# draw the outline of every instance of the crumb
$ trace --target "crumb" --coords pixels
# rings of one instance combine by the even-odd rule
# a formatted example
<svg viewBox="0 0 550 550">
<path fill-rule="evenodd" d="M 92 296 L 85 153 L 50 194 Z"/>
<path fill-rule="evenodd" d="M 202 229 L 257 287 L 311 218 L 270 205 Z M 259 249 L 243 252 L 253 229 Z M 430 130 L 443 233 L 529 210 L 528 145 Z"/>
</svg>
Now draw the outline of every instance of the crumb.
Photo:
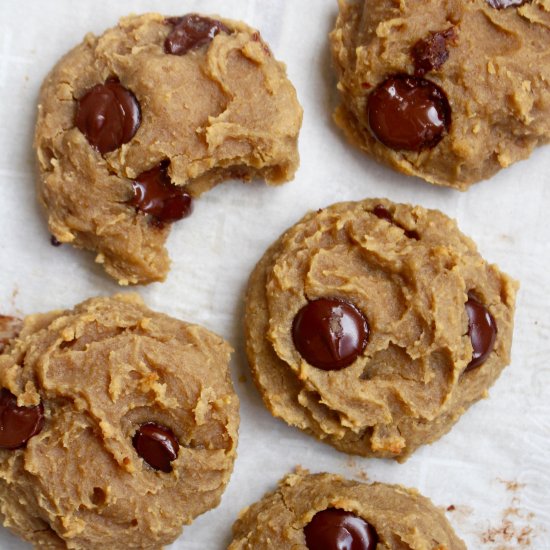
<svg viewBox="0 0 550 550">
<path fill-rule="evenodd" d="M 526 486 L 526 484 L 513 480 L 512 481 L 499 478 L 496 480 L 505 485 L 507 491 L 516 492 Z"/>
<path fill-rule="evenodd" d="M 519 528 L 514 525 L 509 519 L 503 519 L 501 526 L 490 528 L 482 534 L 481 541 L 486 544 L 489 543 L 499 543 L 506 542 L 515 543 L 514 548 L 531 546 L 531 535 L 533 531 L 532 527 L 528 526 L 524 526 Z M 503 550 L 508 547 L 502 547 Z"/>
<path fill-rule="evenodd" d="M 490 527 L 480 535 L 480 541 L 486 544 L 492 543 L 497 544 L 496 550 L 515 550 L 531 546 L 532 540 L 532 536 L 536 534 L 533 528 L 528 523 L 535 518 L 535 513 L 522 510 L 520 506 L 521 502 L 520 495 L 516 493 L 527 485 L 514 481 L 505 480 L 498 478 L 496 479 L 505 486 L 506 490 L 513 493 L 510 500 L 509 506 L 503 510 L 501 522 L 499 525 Z"/>
<path fill-rule="evenodd" d="M 247 382 L 247 379 L 245 375 L 243 374 L 241 374 L 238 378 L 239 383 L 244 384 Z"/>
<path fill-rule="evenodd" d="M 19 288 L 16 286 L 15 286 L 11 294 L 11 305 L 15 307 L 15 303 L 18 295 L 19 293 Z"/>
<path fill-rule="evenodd" d="M 447 512 L 453 512 L 453 521 L 458 522 L 467 522 L 470 517 L 474 512 L 473 508 L 469 506 L 465 505 L 456 504 L 452 504 L 443 509 Z"/>
<path fill-rule="evenodd" d="M 369 478 L 367 473 L 363 470 L 362 469 L 358 469 L 356 473 L 356 477 L 357 477 L 363 481 L 368 481 Z"/>
</svg>

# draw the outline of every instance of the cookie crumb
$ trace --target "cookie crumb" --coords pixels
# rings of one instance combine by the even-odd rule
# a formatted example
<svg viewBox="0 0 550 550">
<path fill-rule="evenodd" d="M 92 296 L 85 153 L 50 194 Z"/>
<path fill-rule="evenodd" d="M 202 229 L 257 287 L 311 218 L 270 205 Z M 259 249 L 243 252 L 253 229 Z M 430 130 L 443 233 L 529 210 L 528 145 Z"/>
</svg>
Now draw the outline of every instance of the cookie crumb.
<svg viewBox="0 0 550 550">
<path fill-rule="evenodd" d="M 514 492 L 516 492 L 521 489 L 525 487 L 527 485 L 524 483 L 519 483 L 518 481 L 514 480 L 506 480 L 499 478 L 496 480 L 505 485 L 507 491 Z"/>
<path fill-rule="evenodd" d="M 510 505 L 503 510 L 500 524 L 490 527 L 480 534 L 479 539 L 485 544 L 491 543 L 498 544 L 498 550 L 515 550 L 519 548 L 523 548 L 530 547 L 532 543 L 532 538 L 536 533 L 534 528 L 528 523 L 535 518 L 534 512 L 528 512 L 520 508 L 521 497 L 517 493 L 527 485 L 525 483 L 521 483 L 515 480 L 505 480 L 497 477 L 497 481 L 501 483 L 505 486 L 506 490 L 512 493 Z"/>
</svg>

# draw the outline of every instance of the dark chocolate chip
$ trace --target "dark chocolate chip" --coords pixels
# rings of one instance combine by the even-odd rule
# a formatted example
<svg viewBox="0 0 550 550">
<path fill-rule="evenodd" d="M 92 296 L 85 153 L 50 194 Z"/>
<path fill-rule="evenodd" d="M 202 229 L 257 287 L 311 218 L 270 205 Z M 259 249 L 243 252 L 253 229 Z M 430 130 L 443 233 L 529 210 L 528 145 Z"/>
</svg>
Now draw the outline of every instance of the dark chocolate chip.
<svg viewBox="0 0 550 550">
<path fill-rule="evenodd" d="M 182 17 L 175 17 L 167 19 L 167 23 L 173 25 L 173 29 L 166 38 L 164 45 L 164 49 L 166 53 L 176 55 L 183 55 L 192 49 L 198 48 L 210 42 L 218 33 L 223 32 L 229 34 L 232 32 L 220 21 L 194 14 L 189 14 Z"/>
<path fill-rule="evenodd" d="M 167 172 L 168 162 L 163 162 L 154 168 L 140 174 L 132 184 L 135 196 L 128 202 L 140 211 L 153 217 L 156 224 L 161 226 L 165 223 L 170 223 L 190 215 L 192 208 L 192 197 L 184 191 L 183 187 L 172 184 Z"/>
<path fill-rule="evenodd" d="M 510 7 L 517 7 L 526 3 L 531 0 L 486 0 L 488 4 L 492 7 L 496 9 L 504 9 Z"/>
<path fill-rule="evenodd" d="M 383 205 L 379 204 L 374 207 L 373 212 L 379 219 L 382 219 L 403 230 L 406 237 L 416 240 L 419 240 L 420 238 L 419 234 L 414 230 L 409 230 L 396 223 L 391 214 Z"/>
<path fill-rule="evenodd" d="M 465 306 L 468 317 L 468 334 L 470 338 L 473 350 L 472 359 L 465 369 L 465 372 L 480 366 L 484 363 L 492 351 L 495 343 L 497 331 L 496 323 L 493 317 L 486 307 L 472 296 L 470 294 Z"/>
<path fill-rule="evenodd" d="M 391 214 L 383 205 L 379 204 L 374 207 L 373 212 L 379 219 L 382 219 L 387 221 L 392 224 L 394 223 L 393 218 Z"/>
<path fill-rule="evenodd" d="M 306 545 L 309 550 L 375 550 L 379 540 L 376 530 L 370 523 L 350 512 L 333 508 L 329 508 L 316 514 L 308 525 L 304 529 Z"/>
<path fill-rule="evenodd" d="M 28 440 L 39 433 L 42 430 L 44 422 L 44 411 L 42 403 L 36 406 L 25 407 L 17 405 L 17 398 L 7 389 L 3 388 L 0 392 L 0 448 L 13 450 L 25 446 Z"/>
<path fill-rule="evenodd" d="M 380 84 L 369 96 L 367 103 L 368 124 L 372 133 L 381 143 L 395 150 L 401 150 L 420 151 L 424 149 L 435 147 L 443 137 L 444 133 L 449 130 L 451 122 L 451 109 L 444 91 L 431 81 L 422 78 L 401 74 L 390 77 Z"/>
<path fill-rule="evenodd" d="M 62 243 L 53 235 L 51 235 L 50 242 L 52 246 L 57 247 L 61 246 Z"/>
<path fill-rule="evenodd" d="M 431 32 L 428 37 L 417 41 L 412 48 L 411 53 L 414 63 L 416 76 L 422 76 L 428 72 L 439 69 L 447 60 L 449 56 L 449 52 L 447 46 L 448 41 L 456 39 L 456 32 L 453 26 L 443 31 L 435 32 Z"/>
<path fill-rule="evenodd" d="M 102 154 L 113 151 L 131 140 L 139 128 L 141 121 L 141 113 L 139 104 L 133 93 L 120 84 L 116 78 L 110 78 L 103 84 L 98 84 L 87 91 L 85 95 L 78 100 L 75 121 L 76 126 L 86 137 L 90 144 Z"/>
<path fill-rule="evenodd" d="M 292 329 L 292 335 L 295 347 L 302 356 L 309 364 L 324 370 L 339 370 L 351 365 L 364 350 L 367 344 L 369 330 L 367 321 L 363 314 L 352 304 L 342 300 L 331 298 L 321 298 L 309 302 L 299 311 L 294 319 Z"/>
<path fill-rule="evenodd" d="M 132 441 L 134 447 L 139 455 L 153 468 L 167 473 L 172 471 L 172 467 L 171 462 L 177 458 L 179 448 L 179 444 L 173 433 L 170 429 L 155 423 L 145 423 L 140 426 L 134 435 Z"/>
</svg>

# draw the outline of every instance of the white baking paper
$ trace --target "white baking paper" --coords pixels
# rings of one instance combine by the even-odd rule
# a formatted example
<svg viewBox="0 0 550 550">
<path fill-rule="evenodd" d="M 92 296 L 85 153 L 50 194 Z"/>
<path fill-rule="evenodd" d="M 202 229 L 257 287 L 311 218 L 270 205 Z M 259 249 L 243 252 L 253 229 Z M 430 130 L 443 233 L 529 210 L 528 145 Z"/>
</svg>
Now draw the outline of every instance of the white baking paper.
<svg viewBox="0 0 550 550">
<path fill-rule="evenodd" d="M 190 550 L 222 550 L 231 539 L 231 526 L 239 511 L 273 488 L 282 476 L 299 465 L 314 471 L 336 472 L 351 478 L 377 480 L 415 487 L 445 510 L 450 522 L 471 550 L 550 549 L 550 153 L 548 146 L 537 150 L 530 159 L 513 166 L 464 193 L 437 187 L 397 174 L 350 147 L 330 119 L 336 96 L 327 38 L 337 12 L 336 0 L 78 0 L 0 0 L 0 313 L 16 315 L 67 307 L 93 295 L 108 294 L 121 290 L 93 261 L 93 254 L 50 244 L 44 217 L 35 199 L 35 170 L 32 137 L 40 82 L 62 54 L 81 41 L 86 32 L 101 33 L 124 14 L 154 11 L 177 16 L 194 10 L 243 20 L 260 29 L 278 59 L 284 61 L 305 111 L 300 141 L 301 165 L 294 182 L 272 189 L 259 182 L 246 187 L 237 181 L 224 184 L 198 200 L 193 216 L 174 225 L 168 244 L 173 263 L 167 282 L 137 288 L 151 308 L 206 326 L 228 339 L 236 350 L 230 367 L 241 403 L 240 443 L 234 473 L 219 507 L 197 519 L 170 548 Z M 270 416 L 251 381 L 243 351 L 243 296 L 248 274 L 267 246 L 307 211 L 339 201 L 379 196 L 439 209 L 458 219 L 461 229 L 476 241 L 483 255 L 520 281 L 512 361 L 490 392 L 490 398 L 473 406 L 446 437 L 417 451 L 406 463 L 346 456 Z M 19 550 L 29 547 L 0 527 L 0 550 Z"/>
</svg>

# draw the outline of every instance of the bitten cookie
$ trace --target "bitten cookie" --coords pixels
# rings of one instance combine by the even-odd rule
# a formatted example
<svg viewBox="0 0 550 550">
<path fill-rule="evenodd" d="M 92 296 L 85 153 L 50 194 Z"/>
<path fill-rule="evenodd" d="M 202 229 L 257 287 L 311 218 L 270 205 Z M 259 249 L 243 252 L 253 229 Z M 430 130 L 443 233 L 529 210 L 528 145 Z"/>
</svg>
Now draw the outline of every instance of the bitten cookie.
<svg viewBox="0 0 550 550">
<path fill-rule="evenodd" d="M 190 214 L 192 199 L 224 180 L 261 178 L 274 185 L 292 179 L 299 163 L 297 141 L 303 113 L 283 64 L 277 61 L 257 31 L 240 22 L 194 15 L 166 18 L 158 14 L 124 17 L 117 26 L 98 37 L 91 35 L 59 61 L 41 86 L 35 139 L 40 171 L 39 197 L 47 211 L 49 228 L 55 239 L 97 252 L 96 260 L 123 285 L 163 280 L 170 266 L 164 246 L 170 223 Z"/>
<path fill-rule="evenodd" d="M 405 2 L 390 0 L 340 0 L 340 13 L 331 36 L 333 57 L 339 80 L 338 87 L 342 100 L 333 117 L 352 143 L 377 159 L 404 173 L 420 177 L 430 182 L 465 190 L 470 184 L 489 177 L 502 168 L 529 156 L 534 148 L 550 141 L 550 64 L 547 60 L 550 43 L 550 9 L 547 0 L 522 1 L 518 0 L 412 0 Z"/>
<path fill-rule="evenodd" d="M 253 376 L 265 403 L 271 413 L 343 451 L 360 455 L 406 459 L 418 446 L 434 441 L 446 433 L 470 405 L 484 396 L 510 359 L 516 284 L 494 265 L 488 265 L 476 250 L 475 244 L 458 230 L 455 222 L 440 212 L 378 199 L 336 204 L 305 216 L 269 248 L 250 276 L 246 302 L 246 349 Z"/>
<path fill-rule="evenodd" d="M 266 494 L 260 501 L 245 509 L 233 526 L 234 539 L 227 550 L 322 550 L 346 548 L 356 550 L 397 549 L 418 550 L 466 550 L 465 544 L 458 538 L 442 512 L 433 505 L 430 500 L 413 490 L 399 486 L 380 483 L 366 484 L 348 480 L 336 475 L 326 474 L 309 475 L 300 472 L 285 477 L 274 492 Z"/>
<path fill-rule="evenodd" d="M 157 549 L 172 542 L 195 517 L 216 506 L 229 479 L 235 458 L 238 424 L 238 401 L 228 374 L 230 347 L 223 339 L 204 329 L 149 310 L 135 294 L 87 300 L 70 311 L 59 311 L 25 317 L 19 336 L 10 339 L 0 357 L 0 513 L 4 525 L 40 549 L 75 548 L 98 549 Z"/>
</svg>

